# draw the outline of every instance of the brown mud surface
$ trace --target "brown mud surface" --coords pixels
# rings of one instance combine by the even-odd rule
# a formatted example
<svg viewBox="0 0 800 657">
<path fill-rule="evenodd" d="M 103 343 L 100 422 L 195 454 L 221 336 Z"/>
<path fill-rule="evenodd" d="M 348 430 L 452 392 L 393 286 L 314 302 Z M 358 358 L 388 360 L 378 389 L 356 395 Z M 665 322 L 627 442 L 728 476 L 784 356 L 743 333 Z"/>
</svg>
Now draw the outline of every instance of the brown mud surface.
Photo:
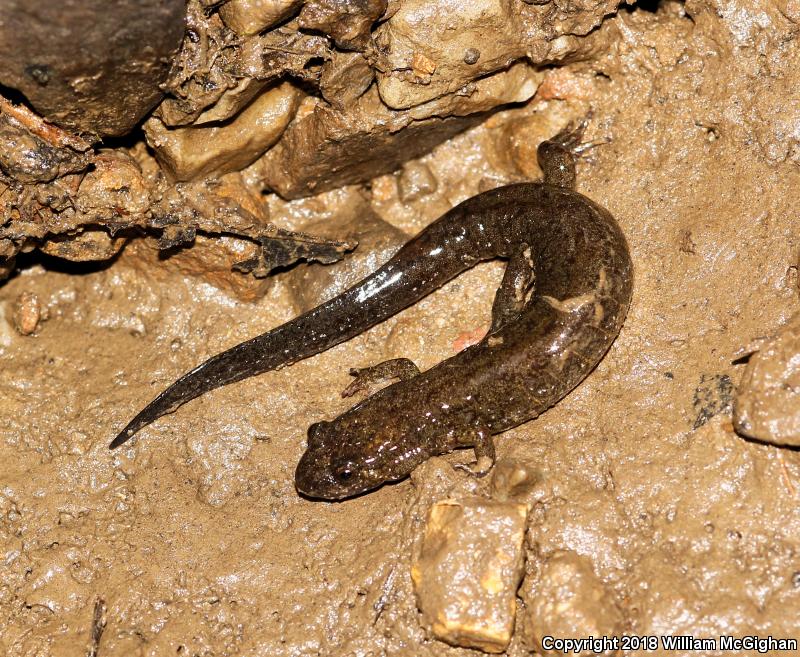
<svg viewBox="0 0 800 657">
<path fill-rule="evenodd" d="M 401 232 L 414 234 L 454 204 L 487 188 L 538 176 L 534 147 L 568 122 L 593 111 L 587 139 L 610 140 L 588 151 L 579 164 L 577 189 L 610 210 L 627 235 L 635 266 L 634 300 L 621 334 L 597 369 L 572 393 L 537 419 L 496 438 L 498 457 L 527 472 L 530 480 L 511 496 L 529 507 L 515 629 L 505 654 L 520 657 L 540 649 L 543 634 L 578 637 L 598 633 L 708 637 L 753 635 L 800 639 L 800 451 L 745 439 L 734 431 L 731 405 L 745 366 L 734 359 L 757 338 L 775 334 L 797 310 L 800 213 L 800 5 L 784 1 L 706 1 L 598 9 L 603 25 L 573 21 L 569 38 L 588 42 L 582 60 L 534 71 L 540 84 L 532 99 L 491 115 L 403 168 L 360 184 L 289 202 L 268 194 L 269 219 L 282 229 L 350 238 L 354 208 L 368 216 L 372 248 L 388 254 Z M 133 239 L 111 263 L 73 265 L 35 254 L 21 257 L 0 293 L 0 655 L 27 656 L 225 656 L 389 655 L 406 657 L 481 654 L 441 642 L 424 629 L 410 574 L 431 506 L 444 499 L 499 495 L 496 478 L 475 479 L 451 465 L 471 459 L 469 451 L 430 460 L 405 481 L 339 504 L 302 499 L 294 490 L 293 475 L 311 422 L 334 417 L 353 403 L 338 395 L 349 383 L 348 369 L 406 356 L 425 369 L 454 353 L 487 326 L 502 263 L 483 264 L 369 332 L 310 360 L 212 392 L 154 423 L 118 451 L 107 444 L 139 409 L 179 375 L 221 350 L 288 320 L 337 283 L 320 264 L 305 265 L 258 280 L 228 271 L 230 262 L 211 275 L 190 255 L 221 243 L 198 235 L 196 246 L 162 258 L 147 240 Z M 392 120 L 409 122 L 407 106 L 437 101 L 407 98 L 409 79 L 382 83 L 396 103 Z M 233 260 L 253 255 L 231 236 L 222 239 Z M 444 86 L 421 58 L 416 73 Z M 370 270 L 374 262 L 362 252 L 358 265 Z M 663 651 L 650 654 L 698 655 L 692 650 Z M 402 2 L 390 2 L 386 13 L 402 11 Z M 313 116 L 301 104 L 296 122 Z M 342 230 L 319 230 L 325 218 Z M 261 177 L 258 161 L 244 176 Z"/>
</svg>

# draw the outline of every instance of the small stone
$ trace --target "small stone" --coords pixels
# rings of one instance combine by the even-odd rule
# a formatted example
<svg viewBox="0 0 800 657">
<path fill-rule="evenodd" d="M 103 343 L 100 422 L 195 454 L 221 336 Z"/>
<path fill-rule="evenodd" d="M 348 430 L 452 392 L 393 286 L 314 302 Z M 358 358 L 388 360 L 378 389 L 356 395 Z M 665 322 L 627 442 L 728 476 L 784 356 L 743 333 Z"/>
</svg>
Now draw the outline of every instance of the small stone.
<svg viewBox="0 0 800 657">
<path fill-rule="evenodd" d="M 464 63 L 471 65 L 477 63 L 480 58 L 480 51 L 475 48 L 468 48 L 464 54 Z"/>
<path fill-rule="evenodd" d="M 477 497 L 439 501 L 429 511 L 419 554 L 416 558 L 411 572 L 423 624 L 435 637 L 452 645 L 499 653 L 507 648 L 513 632 L 516 607 L 516 592 L 523 574 L 524 558 L 523 544 L 528 512 L 528 505 L 493 501 Z"/>
<path fill-rule="evenodd" d="M 438 182 L 429 167 L 425 164 L 418 161 L 411 161 L 406 164 L 397 180 L 398 196 L 402 202 L 407 203 L 428 195 L 436 191 L 438 187 Z"/>
<path fill-rule="evenodd" d="M 116 255 L 122 249 L 127 239 L 123 237 L 113 237 L 103 229 L 88 229 L 76 235 L 62 234 L 53 236 L 49 238 L 39 246 L 39 250 L 48 255 L 75 262 L 87 262 L 108 260 Z"/>
<path fill-rule="evenodd" d="M 564 638 L 619 636 L 622 629 L 622 615 L 614 600 L 613 594 L 595 573 L 589 559 L 570 551 L 559 551 L 549 557 L 540 570 L 535 582 L 524 584 L 522 596 L 526 604 L 525 619 L 525 639 L 536 651 L 544 655 L 563 655 L 561 651 L 543 650 L 542 638 L 546 636 Z M 592 654 L 612 655 L 611 650 Z"/>
<path fill-rule="evenodd" d="M 765 342 L 750 358 L 735 397 L 733 412 L 734 427 L 739 433 L 757 440 L 778 445 L 800 445 L 800 314 L 796 314 L 774 337 Z"/>
<path fill-rule="evenodd" d="M 436 65 L 435 61 L 427 57 L 424 54 L 416 52 L 412 57 L 411 64 L 412 69 L 416 75 L 421 76 L 432 75 L 436 69 Z"/>
<path fill-rule="evenodd" d="M 15 328 L 20 335 L 27 336 L 33 334 L 37 329 L 42 316 L 42 310 L 39 298 L 36 294 L 29 292 L 22 292 L 17 298 L 14 305 L 13 314 L 13 323 Z"/>
</svg>

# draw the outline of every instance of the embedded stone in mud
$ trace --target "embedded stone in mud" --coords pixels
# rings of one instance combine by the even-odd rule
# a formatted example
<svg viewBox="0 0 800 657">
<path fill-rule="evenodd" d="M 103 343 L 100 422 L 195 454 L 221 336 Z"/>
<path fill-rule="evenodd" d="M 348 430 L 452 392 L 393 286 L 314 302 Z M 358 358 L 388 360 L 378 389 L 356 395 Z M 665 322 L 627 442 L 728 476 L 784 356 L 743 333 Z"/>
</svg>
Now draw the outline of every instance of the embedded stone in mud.
<svg viewBox="0 0 800 657">
<path fill-rule="evenodd" d="M 276 142 L 294 116 L 302 93 L 291 83 L 286 82 L 264 92 L 227 124 L 210 127 L 191 127 L 168 129 L 159 118 L 153 117 L 144 124 L 149 145 L 154 149 L 158 161 L 174 180 L 185 181 L 203 176 L 218 175 L 243 169 L 254 161 Z"/>
<path fill-rule="evenodd" d="M 115 136 L 126 134 L 164 96 L 159 86 L 167 77 L 173 56 L 184 34 L 185 0 L 119 0 L 111 9 L 105 0 L 71 0 L 67 2 L 32 2 L 28 0 L 7 0 L 3 6 L 3 17 L 0 23 L 0 84 L 22 92 L 37 111 L 52 122 L 79 132 Z"/>
<path fill-rule="evenodd" d="M 596 575 L 588 558 L 569 551 L 559 551 L 552 555 L 543 565 L 535 582 L 526 582 L 522 596 L 526 604 L 525 621 L 525 636 L 535 650 L 545 655 L 562 655 L 561 651 L 549 649 L 541 644 L 544 636 L 581 638 L 588 637 L 619 636 L 622 629 L 622 615 L 611 593 L 600 578 Z M 610 650 L 596 653 L 605 655 L 614 654 Z"/>
<path fill-rule="evenodd" d="M 734 401 L 734 426 L 739 433 L 757 440 L 778 445 L 800 446 L 800 315 L 795 315 L 778 333 L 759 348 L 750 358 Z"/>
<path fill-rule="evenodd" d="M 528 511 L 527 504 L 499 502 L 477 497 L 470 497 L 457 500 L 444 500 L 433 505 L 429 512 L 420 551 L 412 568 L 412 577 L 423 622 L 437 638 L 453 645 L 498 653 L 506 649 L 512 636 L 516 607 L 516 591 L 522 578 L 524 562 L 523 544 Z"/>
</svg>

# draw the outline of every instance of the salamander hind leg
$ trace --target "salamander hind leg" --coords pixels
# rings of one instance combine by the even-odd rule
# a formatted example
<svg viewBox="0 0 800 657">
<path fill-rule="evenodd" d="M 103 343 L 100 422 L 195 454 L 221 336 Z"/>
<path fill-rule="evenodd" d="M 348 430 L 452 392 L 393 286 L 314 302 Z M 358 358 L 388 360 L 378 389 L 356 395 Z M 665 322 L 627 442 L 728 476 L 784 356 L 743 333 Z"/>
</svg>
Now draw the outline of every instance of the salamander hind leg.
<svg viewBox="0 0 800 657">
<path fill-rule="evenodd" d="M 492 310 L 492 322 L 490 334 L 495 332 L 510 321 L 517 318 L 530 297 L 535 281 L 535 275 L 530 247 L 526 244 L 522 244 L 509 259 L 502 282 L 496 293 Z"/>
<path fill-rule="evenodd" d="M 496 456 L 493 438 L 492 434 L 486 428 L 475 428 L 461 435 L 458 442 L 459 446 L 472 447 L 475 455 L 475 462 L 468 464 L 457 464 L 455 467 L 463 470 L 477 477 L 482 477 L 489 473 L 495 462 Z"/>
<path fill-rule="evenodd" d="M 363 391 L 368 391 L 371 387 L 392 379 L 407 380 L 420 374 L 420 369 L 408 358 L 397 358 L 388 360 L 366 368 L 353 368 L 348 372 L 355 378 L 341 393 L 341 397 L 349 397 Z"/>
</svg>

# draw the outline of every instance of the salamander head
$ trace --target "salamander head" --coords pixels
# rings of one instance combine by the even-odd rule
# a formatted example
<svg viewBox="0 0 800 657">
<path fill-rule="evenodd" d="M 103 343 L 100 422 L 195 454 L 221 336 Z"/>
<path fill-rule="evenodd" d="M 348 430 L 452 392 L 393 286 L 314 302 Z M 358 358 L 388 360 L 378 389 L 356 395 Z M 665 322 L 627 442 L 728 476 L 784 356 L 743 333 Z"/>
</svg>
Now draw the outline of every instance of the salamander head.
<svg viewBox="0 0 800 657">
<path fill-rule="evenodd" d="M 319 422 L 310 426 L 308 432 L 308 447 L 298 463 L 295 475 L 295 485 L 298 492 L 309 497 L 332 500 L 348 498 L 376 488 L 389 481 L 402 478 L 410 472 L 411 465 L 404 462 L 403 453 L 392 429 L 383 428 L 379 434 L 362 421 L 341 416 L 332 422 Z"/>
</svg>

